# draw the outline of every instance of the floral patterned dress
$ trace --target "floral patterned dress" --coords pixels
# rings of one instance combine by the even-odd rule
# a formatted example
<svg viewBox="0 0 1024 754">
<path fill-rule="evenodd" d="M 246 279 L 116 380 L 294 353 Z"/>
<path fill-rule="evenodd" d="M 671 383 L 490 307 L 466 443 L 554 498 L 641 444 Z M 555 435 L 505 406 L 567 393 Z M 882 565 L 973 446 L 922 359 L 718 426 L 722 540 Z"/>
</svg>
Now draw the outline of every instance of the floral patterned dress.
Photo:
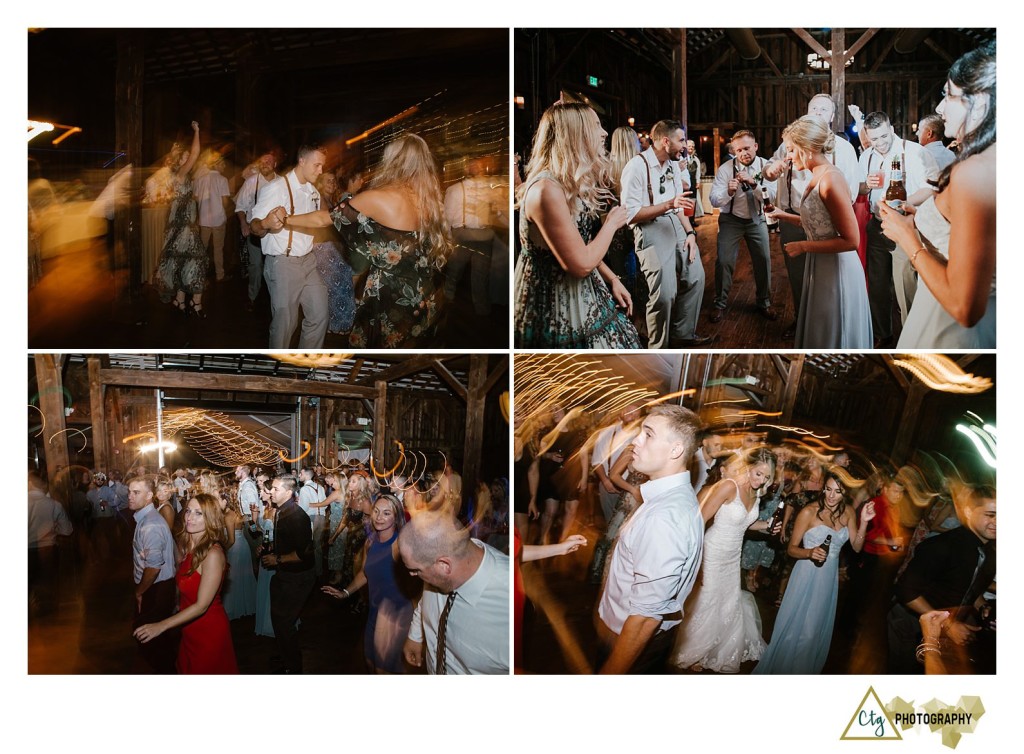
<svg viewBox="0 0 1024 754">
<path fill-rule="evenodd" d="M 350 253 L 365 258 L 371 266 L 362 297 L 356 309 L 348 344 L 354 347 L 412 347 L 420 345 L 435 345 L 434 338 L 443 304 L 443 280 L 440 275 L 444 265 L 444 257 L 419 241 L 416 231 L 395 230 L 382 225 L 345 203 L 331 213 L 335 226 L 345 241 Z"/>
<path fill-rule="evenodd" d="M 531 347 L 581 349 L 597 348 L 618 349 L 640 349 L 641 345 L 636 329 L 616 304 L 608 288 L 596 269 L 582 279 L 572 277 L 563 270 L 550 250 L 534 245 L 529 234 L 530 223 L 521 211 L 519 228 L 522 250 L 515 269 L 515 347 Z M 584 242 L 589 243 L 598 231 L 599 219 L 578 211 L 577 228 Z M 549 177 L 542 173 L 537 179 Z"/>
<path fill-rule="evenodd" d="M 172 300 L 180 289 L 190 296 L 203 293 L 206 283 L 209 259 L 201 239 L 197 222 L 197 207 L 191 178 L 187 175 L 174 181 L 174 197 L 171 204 L 165 234 L 165 239 L 157 271 L 160 298 L 165 304 Z"/>
</svg>

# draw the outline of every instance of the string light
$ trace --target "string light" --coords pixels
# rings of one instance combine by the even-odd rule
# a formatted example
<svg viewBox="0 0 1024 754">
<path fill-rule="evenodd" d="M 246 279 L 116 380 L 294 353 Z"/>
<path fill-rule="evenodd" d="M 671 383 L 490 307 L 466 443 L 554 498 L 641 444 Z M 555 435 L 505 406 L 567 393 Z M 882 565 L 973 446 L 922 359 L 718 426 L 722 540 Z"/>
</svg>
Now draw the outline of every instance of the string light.
<svg viewBox="0 0 1024 754">
<path fill-rule="evenodd" d="M 275 464 L 284 449 L 279 445 L 266 440 L 245 430 L 224 414 L 200 409 L 176 409 L 164 412 L 162 417 L 163 431 L 166 436 L 178 433 L 198 455 L 211 464 L 224 467 L 232 467 L 243 464 L 262 465 Z M 145 425 L 144 430 L 156 430 L 156 420 Z"/>
</svg>

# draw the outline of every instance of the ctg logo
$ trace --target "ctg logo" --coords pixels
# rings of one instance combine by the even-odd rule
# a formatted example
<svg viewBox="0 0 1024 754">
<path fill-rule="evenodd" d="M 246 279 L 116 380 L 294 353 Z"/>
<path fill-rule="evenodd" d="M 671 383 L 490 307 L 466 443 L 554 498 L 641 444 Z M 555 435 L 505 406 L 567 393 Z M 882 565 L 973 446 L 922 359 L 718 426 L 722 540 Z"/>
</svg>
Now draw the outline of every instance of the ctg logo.
<svg viewBox="0 0 1024 754">
<path fill-rule="evenodd" d="M 903 740 L 884 705 L 880 701 L 872 686 L 868 690 L 843 733 L 840 740 Z"/>
<path fill-rule="evenodd" d="M 963 734 L 975 732 L 979 720 L 986 712 L 979 696 L 962 696 L 956 705 L 949 705 L 935 698 L 920 706 L 897 697 L 884 706 L 873 688 L 869 688 L 843 733 L 840 740 L 902 740 L 901 731 L 917 728 L 926 729 L 930 734 L 940 733 L 942 745 L 955 749 Z"/>
</svg>

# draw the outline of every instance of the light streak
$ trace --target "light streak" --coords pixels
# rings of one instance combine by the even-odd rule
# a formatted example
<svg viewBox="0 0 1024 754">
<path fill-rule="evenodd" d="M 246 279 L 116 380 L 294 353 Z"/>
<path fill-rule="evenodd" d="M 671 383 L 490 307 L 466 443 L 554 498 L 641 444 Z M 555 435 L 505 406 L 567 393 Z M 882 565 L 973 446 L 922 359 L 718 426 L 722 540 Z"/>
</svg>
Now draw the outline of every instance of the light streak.
<svg viewBox="0 0 1024 754">
<path fill-rule="evenodd" d="M 694 389 L 687 389 L 671 393 L 670 393 L 650 401 L 644 404 L 644 407 L 653 406 L 678 397 L 682 397 L 695 394 L 696 390 Z"/>
<path fill-rule="evenodd" d="M 902 358 L 893 360 L 894 364 L 911 373 L 927 386 L 938 391 L 962 394 L 975 394 L 987 391 L 994 385 L 990 379 L 965 373 L 952 359 L 940 354 L 908 354 Z"/>
<path fill-rule="evenodd" d="M 170 441 L 165 441 L 161 442 L 153 442 L 139 448 L 140 453 L 152 452 L 153 451 L 162 448 L 167 452 L 173 452 L 177 450 L 177 445 Z"/>
<path fill-rule="evenodd" d="M 310 353 L 276 354 L 272 353 L 268 356 L 292 365 L 310 368 L 326 368 L 335 366 L 340 363 L 351 358 L 354 355 L 350 353 Z"/>
<path fill-rule="evenodd" d="M 725 399 L 714 401 L 708 401 L 704 402 L 704 406 L 710 406 L 719 404 L 724 403 L 749 403 L 751 399 L 747 398 L 740 399 Z"/>
<path fill-rule="evenodd" d="M 350 146 L 355 143 L 364 139 L 376 132 L 410 116 L 419 111 L 419 105 L 413 105 L 405 110 L 379 123 L 355 137 L 346 140 L 346 146 Z"/>
<path fill-rule="evenodd" d="M 34 409 L 40 413 L 40 417 L 42 422 L 39 432 L 32 436 L 34 437 L 38 437 L 44 433 L 46 422 L 45 416 L 40 408 L 30 403 L 27 407 Z"/>
<path fill-rule="evenodd" d="M 66 428 L 55 433 L 50 437 L 48 443 L 52 444 L 54 439 L 59 435 L 68 432 L 81 434 L 83 438 L 84 442 L 81 448 L 76 452 L 80 453 L 87 447 L 88 439 L 83 430 L 75 428 Z"/>
<path fill-rule="evenodd" d="M 395 472 L 403 461 L 405 456 L 404 445 L 401 441 L 396 440 L 392 442 L 399 447 L 399 459 L 393 467 L 382 474 L 382 473 L 377 472 L 373 456 L 371 455 L 369 461 L 370 468 L 375 477 L 379 479 L 386 480 L 389 475 L 393 477 Z"/>
<path fill-rule="evenodd" d="M 310 443 L 304 440 L 300 442 L 303 447 L 303 452 L 298 456 L 294 458 L 287 458 L 283 449 L 278 451 L 279 456 L 281 460 L 287 463 L 294 463 L 299 461 L 309 454 L 311 447 Z"/>
<path fill-rule="evenodd" d="M 820 436 L 815 434 L 811 431 L 798 427 L 794 427 L 770 424 L 757 424 L 756 427 L 761 427 L 774 428 L 783 431 L 792 432 L 799 435 L 808 436 L 818 439 L 824 439 L 830 437 L 830 435 L 826 435 Z M 834 450 L 839 450 L 842 448 L 834 448 Z"/>
<path fill-rule="evenodd" d="M 140 432 L 127 437 L 123 438 L 122 443 L 126 444 L 134 439 L 143 438 L 149 438 L 156 439 L 156 434 L 149 432 Z"/>
<path fill-rule="evenodd" d="M 976 432 L 970 431 L 973 429 L 961 424 L 956 424 L 956 430 L 966 436 L 973 443 L 982 459 L 992 468 L 996 468 L 996 459 L 990 452 Z"/>
</svg>

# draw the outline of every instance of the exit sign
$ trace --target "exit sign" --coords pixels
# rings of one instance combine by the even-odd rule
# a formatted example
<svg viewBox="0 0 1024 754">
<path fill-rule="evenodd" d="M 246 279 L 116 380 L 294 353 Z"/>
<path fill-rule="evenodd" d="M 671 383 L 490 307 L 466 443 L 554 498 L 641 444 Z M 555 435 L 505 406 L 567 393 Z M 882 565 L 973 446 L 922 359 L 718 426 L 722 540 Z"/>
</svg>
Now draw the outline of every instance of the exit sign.
<svg viewBox="0 0 1024 754">
<path fill-rule="evenodd" d="M 591 76 L 587 75 L 587 84 L 592 87 L 596 88 L 600 86 L 602 82 L 602 80 L 595 76 Z"/>
</svg>

